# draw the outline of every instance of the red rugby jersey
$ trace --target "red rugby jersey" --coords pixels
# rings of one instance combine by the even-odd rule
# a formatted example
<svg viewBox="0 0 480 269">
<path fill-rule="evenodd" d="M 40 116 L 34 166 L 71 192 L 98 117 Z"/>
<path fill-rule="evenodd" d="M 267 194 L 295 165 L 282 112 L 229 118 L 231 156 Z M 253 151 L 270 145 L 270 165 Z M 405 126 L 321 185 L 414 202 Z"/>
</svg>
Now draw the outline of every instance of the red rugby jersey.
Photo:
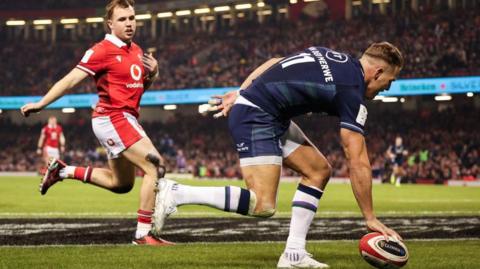
<svg viewBox="0 0 480 269">
<path fill-rule="evenodd" d="M 109 115 L 115 112 L 128 112 L 138 118 L 139 105 L 144 89 L 144 77 L 145 71 L 141 60 L 143 53 L 142 49 L 138 45 L 133 42 L 129 45 L 113 35 L 107 34 L 104 40 L 98 43 L 88 50 L 76 67 L 86 72 L 94 77 L 98 91 L 99 99 L 94 111 L 93 117 Z"/>
<path fill-rule="evenodd" d="M 42 147 L 49 146 L 49 147 L 58 148 L 59 146 L 59 140 L 61 135 L 63 131 L 61 126 L 59 124 L 55 125 L 50 125 L 48 124 L 43 127 L 41 131 L 42 133 L 45 137 L 44 143 L 43 143 Z"/>
</svg>

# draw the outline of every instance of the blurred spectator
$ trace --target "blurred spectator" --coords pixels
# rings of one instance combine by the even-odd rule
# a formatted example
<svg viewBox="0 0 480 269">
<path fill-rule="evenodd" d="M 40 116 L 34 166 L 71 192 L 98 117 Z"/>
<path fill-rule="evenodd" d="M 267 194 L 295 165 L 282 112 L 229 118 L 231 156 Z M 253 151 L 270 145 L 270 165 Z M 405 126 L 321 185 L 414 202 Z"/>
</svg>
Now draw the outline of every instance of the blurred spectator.
<svg viewBox="0 0 480 269">
<path fill-rule="evenodd" d="M 249 19 L 238 20 L 237 24 L 227 29 L 219 29 L 209 32 L 197 32 L 188 29 L 188 35 L 181 32 L 174 32 L 170 35 L 153 40 L 146 34 L 139 30 L 137 40 L 144 49 L 155 48 L 155 55 L 159 61 L 160 77 L 151 88 L 157 90 L 234 86 L 238 86 L 255 67 L 274 56 L 284 56 L 313 45 L 328 47 L 358 56 L 371 42 L 386 40 L 400 47 L 405 56 L 406 62 L 401 74 L 402 78 L 475 75 L 480 75 L 480 14 L 478 7 L 470 10 L 429 11 L 401 13 L 394 15 L 382 15 L 369 16 L 367 20 L 361 16 L 348 21 L 333 21 L 327 20 L 291 22 L 285 19 L 274 22 L 261 24 Z M 55 45 L 43 44 L 39 41 L 24 41 L 20 36 L 18 41 L 0 41 L 0 70 L 4 71 L 0 79 L 0 95 L 40 95 L 45 93 L 52 84 L 63 76 L 78 63 L 86 49 L 104 37 L 101 35 L 82 35 L 76 41 L 60 40 Z M 93 82 L 87 80 L 77 87 L 72 93 L 90 93 L 96 91 Z M 31 65 L 24 63 L 36 63 Z"/>
</svg>

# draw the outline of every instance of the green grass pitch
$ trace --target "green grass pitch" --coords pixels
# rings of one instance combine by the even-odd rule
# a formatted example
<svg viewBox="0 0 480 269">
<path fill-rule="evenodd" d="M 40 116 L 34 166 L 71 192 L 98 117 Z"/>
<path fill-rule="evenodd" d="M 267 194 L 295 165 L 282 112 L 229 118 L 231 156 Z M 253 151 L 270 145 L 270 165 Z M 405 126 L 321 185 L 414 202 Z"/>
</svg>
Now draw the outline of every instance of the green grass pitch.
<svg viewBox="0 0 480 269">
<path fill-rule="evenodd" d="M 284 247 L 283 243 L 275 242 L 267 243 L 219 243 L 197 244 L 184 244 L 171 247 L 157 248 L 120 245 L 110 246 L 73 246 L 51 247 L 0 247 L 0 268 L 41 268 L 64 269 L 99 268 L 105 269 L 132 268 L 159 268 L 180 269 L 187 268 L 204 269 L 217 268 L 230 269 L 275 268 L 278 258 Z M 410 260 L 404 268 L 413 269 L 475 269 L 480 265 L 478 255 L 480 249 L 478 240 L 476 241 L 443 241 L 407 242 L 410 253 Z M 372 268 L 359 256 L 356 242 L 346 241 L 310 242 L 307 247 L 316 258 L 329 264 L 331 268 L 352 269 L 365 269 Z"/>
<path fill-rule="evenodd" d="M 227 243 L 183 244 L 166 248 L 137 247 L 126 245 L 82 246 L 0 247 L 0 268 L 205 268 L 274 268 L 284 245 L 280 242 L 252 243 L 225 242 Z M 42 197 L 38 191 L 38 177 L 0 177 L 0 218 L 23 217 L 27 218 L 50 217 L 119 217 L 134 218 L 138 205 L 139 180 L 131 193 L 124 195 L 117 195 L 104 190 L 72 181 L 65 181 L 52 188 L 47 195 Z M 480 215 L 480 188 L 410 185 L 405 185 L 399 188 L 388 185 L 374 185 L 374 198 L 375 208 L 378 216 L 412 216 Z M 433 240 L 429 241 L 406 241 L 411 257 L 405 268 L 425 269 L 458 268 L 480 268 L 480 240 Z M 334 268 L 372 268 L 358 256 L 357 241 L 327 241 L 325 242 L 309 242 L 307 248 L 316 258 L 329 264 Z M 360 216 L 359 212 L 349 185 L 343 184 L 329 184 L 319 207 L 318 217 Z M 281 183 L 279 192 L 278 207 L 279 216 L 287 217 L 290 213 L 290 204 L 296 187 L 295 183 Z M 190 206 L 181 208 L 177 217 L 227 216 L 228 215 L 205 207 Z M 242 181 L 230 181 L 182 180 L 181 183 L 209 186 L 238 185 L 243 186 Z"/>
<path fill-rule="evenodd" d="M 72 180 L 66 180 L 52 187 L 45 196 L 41 196 L 38 191 L 39 177 L 0 177 L 0 217 L 134 217 L 139 204 L 139 188 L 142 180 L 137 180 L 135 187 L 130 193 L 120 195 Z M 374 185 L 373 189 L 375 210 L 378 216 L 433 215 L 480 215 L 480 188 L 468 187 L 455 187 L 424 185 L 404 185 L 399 188 L 389 185 Z M 349 184 L 328 184 L 319 206 L 318 216 L 332 217 L 351 216 L 361 216 Z M 291 200 L 296 189 L 296 183 L 281 183 L 279 191 L 277 216 L 289 217 Z M 178 217 L 227 216 L 235 216 L 202 206 L 186 206 L 180 208 Z M 244 186 L 243 181 L 233 180 L 182 180 L 181 183 L 205 186 L 220 186 L 231 185 Z"/>
</svg>

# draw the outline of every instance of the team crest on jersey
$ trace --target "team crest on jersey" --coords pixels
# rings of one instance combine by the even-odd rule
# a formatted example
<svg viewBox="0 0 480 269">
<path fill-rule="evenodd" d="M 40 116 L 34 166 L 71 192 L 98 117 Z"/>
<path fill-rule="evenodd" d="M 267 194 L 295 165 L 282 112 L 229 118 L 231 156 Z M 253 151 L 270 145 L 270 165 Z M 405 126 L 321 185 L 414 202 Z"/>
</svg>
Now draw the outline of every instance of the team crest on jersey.
<svg viewBox="0 0 480 269">
<path fill-rule="evenodd" d="M 122 57 L 119 55 L 116 56 L 117 61 L 121 63 L 122 61 Z"/>
<path fill-rule="evenodd" d="M 348 61 L 348 57 L 346 54 L 338 52 L 331 50 L 330 50 L 326 52 L 326 56 L 325 57 L 330 60 L 336 62 L 340 63 L 344 63 Z"/>
</svg>

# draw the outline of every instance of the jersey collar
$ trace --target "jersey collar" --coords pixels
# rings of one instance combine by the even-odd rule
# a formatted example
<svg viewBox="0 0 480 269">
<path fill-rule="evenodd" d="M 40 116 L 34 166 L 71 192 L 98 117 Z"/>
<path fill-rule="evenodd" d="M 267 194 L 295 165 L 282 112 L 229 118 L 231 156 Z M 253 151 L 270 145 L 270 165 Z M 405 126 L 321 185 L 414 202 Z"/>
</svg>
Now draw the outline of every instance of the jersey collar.
<svg viewBox="0 0 480 269">
<path fill-rule="evenodd" d="M 120 48 L 124 47 L 128 47 L 126 43 L 121 40 L 117 37 L 111 34 L 106 34 L 105 36 L 105 40 L 107 40 L 114 44 L 115 45 Z"/>
</svg>

